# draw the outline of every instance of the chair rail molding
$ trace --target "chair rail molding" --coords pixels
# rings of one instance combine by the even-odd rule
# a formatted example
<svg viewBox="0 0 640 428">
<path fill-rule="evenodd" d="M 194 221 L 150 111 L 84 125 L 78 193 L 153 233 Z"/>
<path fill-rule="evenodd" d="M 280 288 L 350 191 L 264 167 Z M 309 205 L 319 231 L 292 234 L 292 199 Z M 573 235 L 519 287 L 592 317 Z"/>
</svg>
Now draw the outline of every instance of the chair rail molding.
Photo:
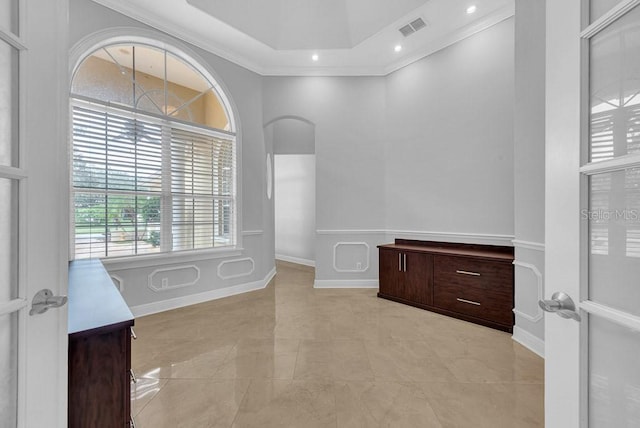
<svg viewBox="0 0 640 428">
<path fill-rule="evenodd" d="M 243 236 L 261 235 L 265 232 L 262 230 L 245 230 L 241 232 Z"/>
<path fill-rule="evenodd" d="M 514 266 L 525 268 L 530 270 L 536 276 L 537 280 L 537 299 L 538 301 L 543 299 L 543 277 L 541 273 L 538 268 L 534 265 L 530 263 L 523 262 L 516 260 L 513 263 Z M 531 315 L 514 308 L 513 310 L 514 314 L 518 315 L 531 322 L 536 323 L 542 319 L 544 315 L 543 311 L 536 304 L 537 311 L 535 315 Z"/>
<path fill-rule="evenodd" d="M 387 232 L 386 230 L 364 229 L 355 229 L 351 230 L 347 229 L 331 230 L 316 230 L 317 235 L 359 235 L 382 234 L 386 234 Z"/>
<path fill-rule="evenodd" d="M 523 240 L 513 239 L 512 242 L 514 247 L 518 248 L 534 250 L 539 251 L 545 251 L 545 244 L 531 241 L 527 241 Z"/>
<path fill-rule="evenodd" d="M 320 229 L 315 231 L 317 235 L 349 235 L 353 236 L 370 235 L 386 235 L 388 240 L 397 237 L 408 239 L 429 240 L 447 242 L 474 243 L 479 244 L 493 245 L 514 246 L 514 235 L 487 234 L 467 232 L 448 232 L 430 231 L 408 230 L 382 229 Z"/>
</svg>

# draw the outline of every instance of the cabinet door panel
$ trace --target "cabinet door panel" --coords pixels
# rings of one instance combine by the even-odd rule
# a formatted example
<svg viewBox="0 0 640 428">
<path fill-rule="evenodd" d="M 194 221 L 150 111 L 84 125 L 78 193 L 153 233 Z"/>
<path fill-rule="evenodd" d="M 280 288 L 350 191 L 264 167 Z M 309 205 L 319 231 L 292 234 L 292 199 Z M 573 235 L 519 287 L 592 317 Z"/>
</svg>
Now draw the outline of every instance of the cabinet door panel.
<svg viewBox="0 0 640 428">
<path fill-rule="evenodd" d="M 402 297 L 402 293 L 400 289 L 400 270 L 401 266 L 400 261 L 401 253 L 397 251 L 381 248 L 379 252 L 379 292 L 384 295 L 396 297 Z"/>
<path fill-rule="evenodd" d="M 406 299 L 414 302 L 428 305 L 432 304 L 433 256 L 431 255 L 407 252 L 402 257 L 406 256 L 406 261 L 403 261 L 404 274 L 402 283 L 403 285 L 403 291 Z"/>
<path fill-rule="evenodd" d="M 122 427 L 129 417 L 124 406 L 122 394 L 129 392 L 129 380 L 125 358 L 126 354 L 126 330 L 120 329 L 101 333 L 97 333 L 86 337 L 70 338 L 69 343 L 69 419 L 68 424 L 70 428 L 85 428 L 89 427 L 100 428 Z M 127 393 L 126 398 L 131 398 Z"/>
</svg>

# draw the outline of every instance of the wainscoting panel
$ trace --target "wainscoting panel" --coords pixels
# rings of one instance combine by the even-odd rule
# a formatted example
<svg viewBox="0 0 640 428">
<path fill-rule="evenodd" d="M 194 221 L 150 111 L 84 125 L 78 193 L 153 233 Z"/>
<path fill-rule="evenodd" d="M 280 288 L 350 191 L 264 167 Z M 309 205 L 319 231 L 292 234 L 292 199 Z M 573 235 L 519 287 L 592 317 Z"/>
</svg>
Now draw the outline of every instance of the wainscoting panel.
<svg viewBox="0 0 640 428">
<path fill-rule="evenodd" d="M 365 272 L 369 269 L 371 252 L 369 244 L 365 242 L 337 242 L 333 248 L 333 267 L 336 272 Z"/>
<path fill-rule="evenodd" d="M 110 275 L 111 278 L 114 284 L 122 294 L 123 290 L 124 292 L 124 282 L 122 278 L 116 275 Z"/>
<path fill-rule="evenodd" d="M 544 312 L 538 307 L 538 301 L 544 297 L 544 244 L 526 241 L 514 240 L 515 254 L 515 306 L 514 310 L 515 318 L 515 325 L 513 338 L 517 341 L 540 355 L 544 355 Z"/>
<path fill-rule="evenodd" d="M 200 278 L 200 269 L 194 265 L 186 265 L 184 266 L 177 266 L 159 269 L 157 269 L 148 275 L 148 287 L 155 292 L 160 292 L 191 286 L 197 283 Z"/>
<path fill-rule="evenodd" d="M 542 299 L 544 295 L 543 290 L 543 278 L 541 273 L 535 265 L 517 260 L 513 262 L 516 268 L 516 276 L 524 282 L 528 284 L 536 284 L 537 293 L 534 299 L 528 298 L 526 304 L 522 304 L 520 308 L 515 308 L 514 311 L 515 314 L 524 318 L 533 323 L 539 322 L 543 318 L 544 313 L 537 302 Z M 533 275 L 533 278 L 527 278 L 527 275 Z M 530 297 L 534 295 L 529 292 Z"/>
<path fill-rule="evenodd" d="M 242 277 L 251 275 L 255 268 L 255 261 L 251 258 L 245 258 L 223 261 L 218 265 L 217 272 L 218 277 L 224 280 Z"/>
</svg>

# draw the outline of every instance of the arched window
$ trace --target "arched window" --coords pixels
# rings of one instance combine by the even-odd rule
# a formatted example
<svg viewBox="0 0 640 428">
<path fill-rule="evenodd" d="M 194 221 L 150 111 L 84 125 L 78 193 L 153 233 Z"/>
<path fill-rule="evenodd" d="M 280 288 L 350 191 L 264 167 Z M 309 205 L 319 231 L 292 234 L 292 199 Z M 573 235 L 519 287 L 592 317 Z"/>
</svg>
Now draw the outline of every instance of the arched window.
<svg viewBox="0 0 640 428">
<path fill-rule="evenodd" d="M 72 114 L 72 226 L 74 258 L 114 257 L 186 250 L 206 249 L 235 245 L 236 167 L 235 163 L 236 141 L 233 117 L 225 95 L 204 68 L 177 50 L 157 47 L 152 43 L 118 43 L 103 46 L 87 55 L 80 63 L 73 76 L 70 99 Z"/>
</svg>

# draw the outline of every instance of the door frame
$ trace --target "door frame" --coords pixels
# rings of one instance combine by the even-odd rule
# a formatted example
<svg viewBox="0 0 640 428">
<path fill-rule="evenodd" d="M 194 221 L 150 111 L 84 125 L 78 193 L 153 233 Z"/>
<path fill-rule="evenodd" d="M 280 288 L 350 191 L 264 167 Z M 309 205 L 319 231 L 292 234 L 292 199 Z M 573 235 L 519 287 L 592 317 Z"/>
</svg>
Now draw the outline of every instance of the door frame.
<svg viewBox="0 0 640 428">
<path fill-rule="evenodd" d="M 564 291 L 576 300 L 582 317 L 580 324 L 554 315 L 545 317 L 545 421 L 547 427 L 586 427 L 589 423 L 589 316 L 593 315 L 640 331 L 640 318 L 589 300 L 588 288 L 589 224 L 581 218 L 581 211 L 589 208 L 588 177 L 593 174 L 640 166 L 640 155 L 629 155 L 595 163 L 589 163 L 588 153 L 590 113 L 589 104 L 589 39 L 640 4 L 640 0 L 622 0 L 606 14 L 589 24 L 589 0 L 564 0 L 560 1 L 547 1 L 546 106 L 545 229 L 546 249 L 545 260 L 547 271 L 545 292 L 547 300 L 554 291 Z"/>
<path fill-rule="evenodd" d="M 579 173 L 581 154 L 582 45 L 579 36 L 581 28 L 581 6 L 584 0 L 547 0 L 546 5 L 546 65 L 545 226 L 545 298 L 550 299 L 554 291 L 564 291 L 577 301 L 580 295 L 581 258 L 580 235 L 581 180 Z M 580 371 L 580 324 L 548 313 L 545 318 L 545 427 L 576 428 L 580 426 L 580 398 L 582 389 Z"/>
<path fill-rule="evenodd" d="M 20 56 L 20 139 L 21 161 L 28 173 L 20 192 L 21 272 L 21 297 L 28 301 L 20 320 L 22 337 L 19 376 L 18 428 L 27 428 L 48 426 L 67 427 L 67 306 L 50 310 L 43 314 L 30 316 L 28 312 L 34 295 L 41 289 L 48 288 L 56 295 L 66 295 L 68 286 L 69 170 L 67 155 L 68 127 L 68 0 L 55 0 L 44 2 L 32 0 L 19 0 L 21 36 L 26 48 Z"/>
</svg>

